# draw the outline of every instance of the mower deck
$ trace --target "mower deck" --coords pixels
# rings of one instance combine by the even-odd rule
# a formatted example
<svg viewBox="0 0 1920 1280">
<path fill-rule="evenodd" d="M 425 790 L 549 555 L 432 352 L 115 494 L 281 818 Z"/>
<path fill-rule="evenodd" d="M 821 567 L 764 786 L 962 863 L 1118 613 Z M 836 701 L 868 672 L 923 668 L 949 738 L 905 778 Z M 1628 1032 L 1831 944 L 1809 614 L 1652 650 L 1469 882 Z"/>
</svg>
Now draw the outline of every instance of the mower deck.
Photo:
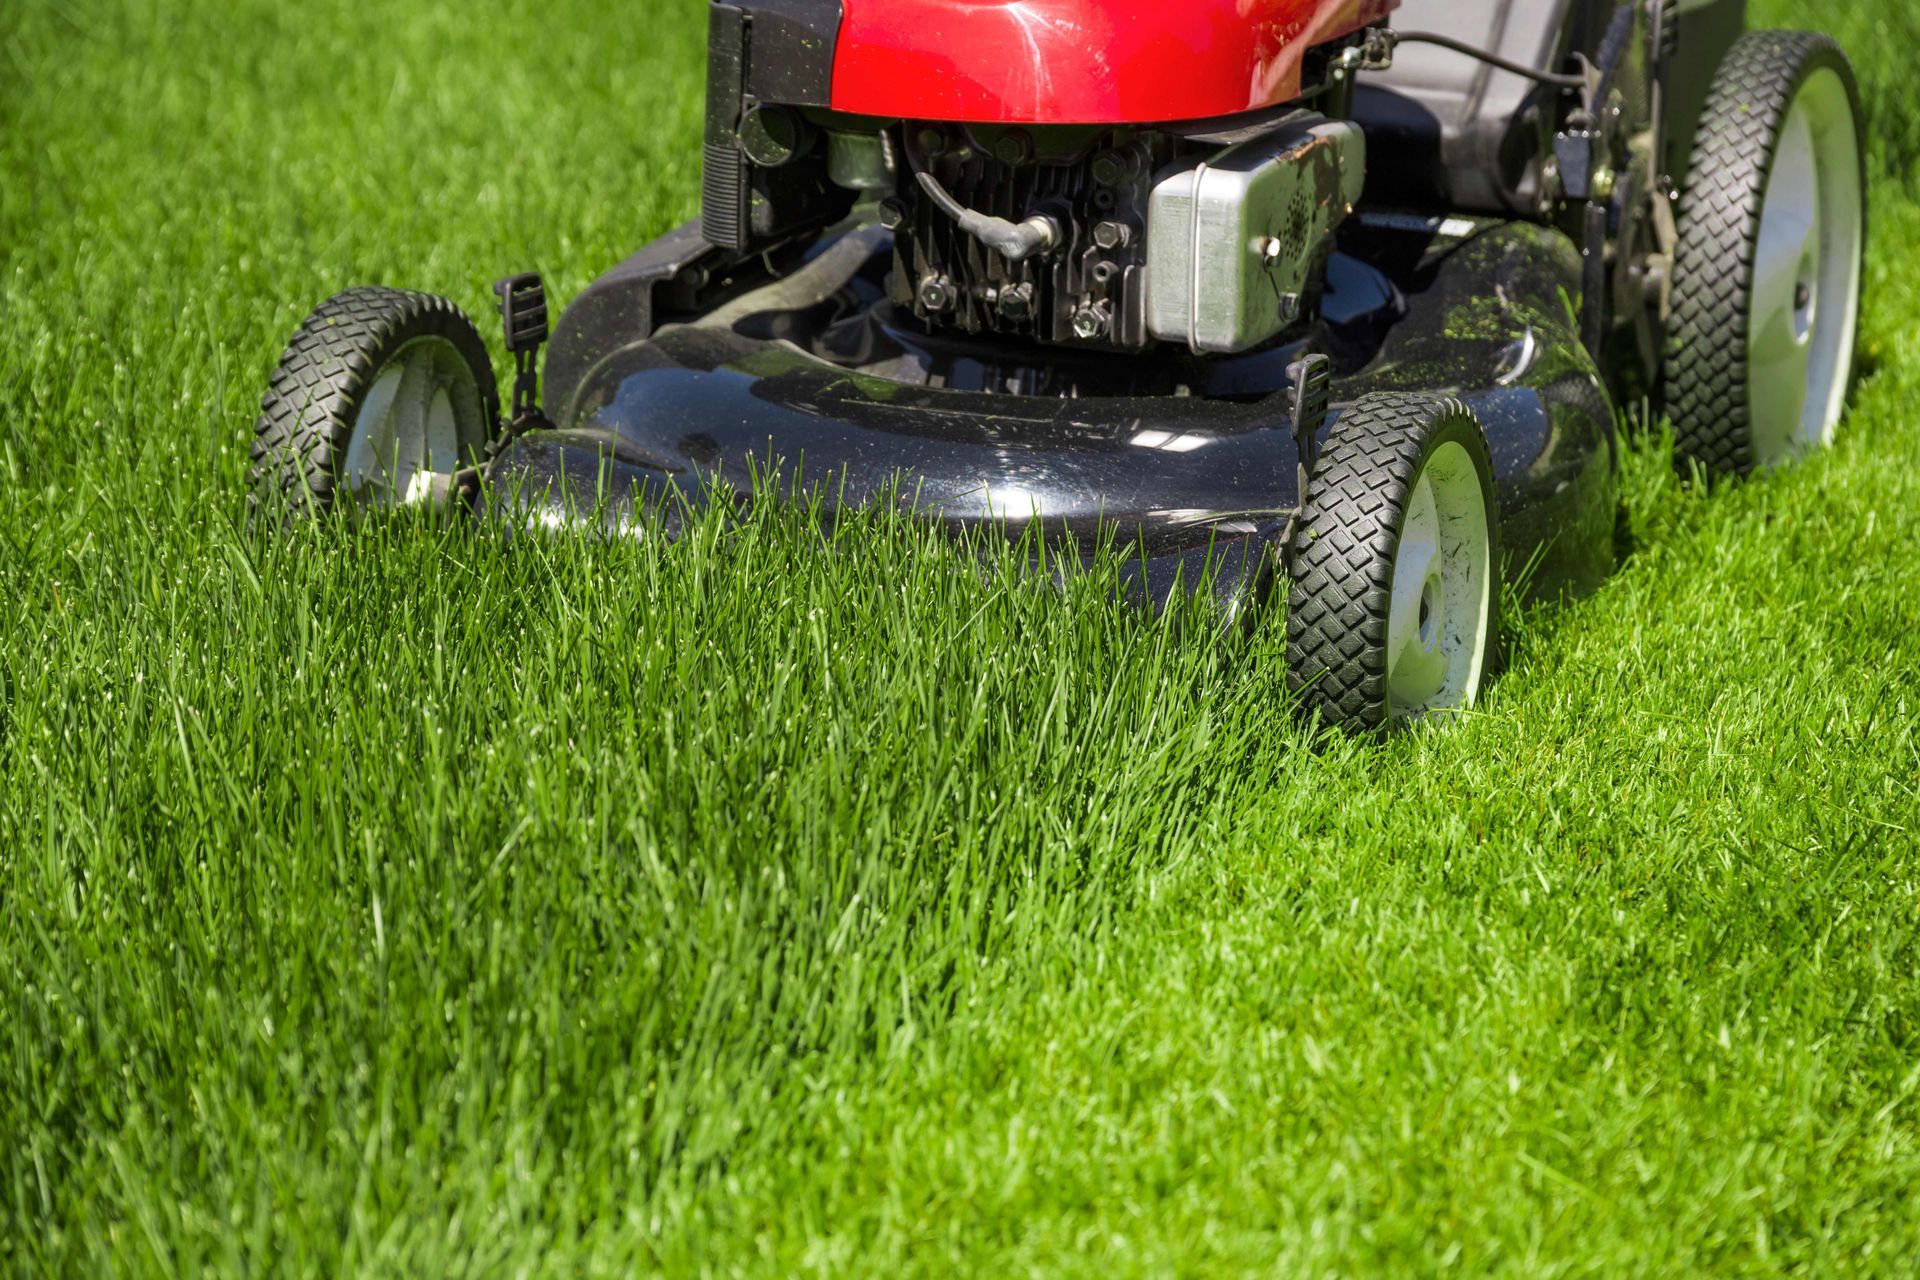
<svg viewBox="0 0 1920 1280">
<path fill-rule="evenodd" d="M 1298 451 L 1287 409 L 1288 365 L 1314 351 L 1334 360 L 1334 414 L 1369 392 L 1413 390 L 1458 396 L 1482 423 L 1495 468 L 1503 555 L 1531 597 L 1589 590 L 1611 570 L 1615 512 L 1615 414 L 1567 300 L 1581 293 L 1581 255 L 1564 235 L 1529 223 L 1358 214 L 1331 260 L 1319 321 L 1298 340 L 1232 358 L 1074 356 L 1036 367 L 1033 352 L 933 337 L 885 301 L 891 235 L 874 226 L 822 239 L 802 267 L 779 278 L 744 279 L 705 314 L 654 324 L 653 291 L 700 243 L 681 231 L 645 251 L 591 288 L 562 322 L 546 366 L 556 429 L 527 434 L 500 451 L 489 470 L 484 502 L 524 527 L 597 523 L 616 530 L 674 532 L 688 502 L 736 501 L 766 485 L 817 487 L 824 515 L 890 501 L 957 531 L 985 525 L 1017 538 L 1037 519 L 1051 542 L 1087 552 L 1106 534 L 1135 554 L 1135 587 L 1155 605 L 1205 579 L 1230 611 L 1262 594 L 1298 495 Z"/>
</svg>

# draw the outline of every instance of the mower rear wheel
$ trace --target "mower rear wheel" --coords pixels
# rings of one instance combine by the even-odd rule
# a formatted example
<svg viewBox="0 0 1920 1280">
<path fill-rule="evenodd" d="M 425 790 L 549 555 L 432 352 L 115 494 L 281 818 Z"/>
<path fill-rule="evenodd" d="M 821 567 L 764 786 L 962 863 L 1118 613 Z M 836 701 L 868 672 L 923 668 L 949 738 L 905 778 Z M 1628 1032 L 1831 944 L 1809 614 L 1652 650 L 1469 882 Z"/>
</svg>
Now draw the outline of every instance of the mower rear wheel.
<svg viewBox="0 0 1920 1280">
<path fill-rule="evenodd" d="M 1308 488 L 1289 559 L 1288 680 L 1302 713 L 1349 733 L 1375 733 L 1396 724 L 1473 705 L 1494 656 L 1498 605 L 1497 511 L 1491 462 L 1482 430 L 1469 410 L 1457 400 L 1416 395 L 1375 395 L 1360 400 L 1334 423 Z"/>
<path fill-rule="evenodd" d="M 1850 388 L 1861 299 L 1867 204 L 1862 115 L 1856 77 L 1842 50 L 1824 35 L 1757 31 L 1736 43 L 1717 74 L 1694 147 L 1691 184 L 1680 207 L 1667 361 L 1667 399 L 1680 464 L 1696 463 L 1710 474 L 1746 475 L 1831 443 Z"/>
<path fill-rule="evenodd" d="M 261 405 L 249 476 L 256 504 L 284 504 L 293 515 L 321 516 L 349 507 L 362 510 L 443 504 L 453 497 L 458 473 L 480 462 L 499 419 L 497 387 L 485 347 L 473 324 L 453 303 L 433 295 L 362 286 L 336 295 L 306 319 L 283 355 Z"/>
</svg>

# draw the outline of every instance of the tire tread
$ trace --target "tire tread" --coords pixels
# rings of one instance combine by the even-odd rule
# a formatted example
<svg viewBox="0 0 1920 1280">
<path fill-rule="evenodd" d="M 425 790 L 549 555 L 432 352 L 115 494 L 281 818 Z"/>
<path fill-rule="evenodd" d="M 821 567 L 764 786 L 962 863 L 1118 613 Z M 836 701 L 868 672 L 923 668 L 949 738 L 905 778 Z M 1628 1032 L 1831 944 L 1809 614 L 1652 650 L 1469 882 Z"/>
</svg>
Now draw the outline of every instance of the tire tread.
<svg viewBox="0 0 1920 1280">
<path fill-rule="evenodd" d="M 305 319 L 288 344 L 263 396 L 250 451 L 248 481 L 253 504 L 284 503 L 294 515 L 325 515 L 332 507 L 338 471 L 351 438 L 353 417 L 382 359 L 413 336 L 431 332 L 453 339 L 479 373 L 484 412 L 497 419 L 497 394 L 483 344 L 464 313 L 451 301 L 431 294 L 374 286 L 355 286 L 331 297 Z"/>
<path fill-rule="evenodd" d="M 1746 34 L 1732 47 L 1714 79 L 1693 151 L 1690 184 L 1681 202 L 1666 363 L 1666 399 L 1675 436 L 1676 460 L 1683 466 L 1690 460 L 1712 475 L 1747 475 L 1754 469 L 1748 382 L 1749 337 L 1747 327 L 1764 195 L 1777 139 L 1810 62 L 1822 53 L 1841 53 L 1828 36 L 1806 32 L 1763 31 Z"/>
<path fill-rule="evenodd" d="M 1311 482 L 1288 561 L 1290 583 L 1287 628 L 1288 683 L 1302 714 L 1349 732 L 1379 732 L 1388 722 L 1386 634 L 1399 529 L 1433 433 L 1451 421 L 1471 423 L 1483 474 L 1491 474 L 1485 443 L 1469 409 L 1457 399 L 1414 393 L 1389 393 L 1364 397 L 1336 421 Z M 1497 509 L 1489 506 L 1489 537 L 1496 537 Z"/>
</svg>

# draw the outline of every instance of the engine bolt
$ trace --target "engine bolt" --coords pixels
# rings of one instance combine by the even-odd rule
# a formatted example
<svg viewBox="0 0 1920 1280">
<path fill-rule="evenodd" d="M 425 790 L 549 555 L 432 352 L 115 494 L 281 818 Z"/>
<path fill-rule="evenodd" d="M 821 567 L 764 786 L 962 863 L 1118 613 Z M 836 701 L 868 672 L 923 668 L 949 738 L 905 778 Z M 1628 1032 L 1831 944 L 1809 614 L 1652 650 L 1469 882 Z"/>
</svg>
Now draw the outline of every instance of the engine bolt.
<svg viewBox="0 0 1920 1280">
<path fill-rule="evenodd" d="M 1024 132 L 1016 130 L 1007 133 L 996 142 L 993 151 L 995 158 L 1003 164 L 1011 166 L 1018 165 L 1028 160 L 1032 153 L 1031 141 Z"/>
<path fill-rule="evenodd" d="M 943 313 L 951 308 L 957 301 L 957 296 L 951 281 L 943 275 L 933 275 L 923 280 L 918 292 L 918 300 L 921 307 L 929 313 Z"/>
<path fill-rule="evenodd" d="M 878 221 L 883 228 L 890 230 L 896 230 L 906 221 L 908 209 L 904 202 L 896 198 L 890 198 L 880 203 L 878 210 Z"/>
<path fill-rule="evenodd" d="M 939 130 L 932 128 L 925 128 L 920 131 L 917 138 L 921 150 L 929 157 L 940 155 L 945 149 L 945 138 Z"/>
<path fill-rule="evenodd" d="M 1120 151 L 1110 151 L 1095 159 L 1091 168 L 1091 174 L 1095 182 L 1106 187 L 1118 186 L 1130 176 L 1133 168 L 1132 158 Z"/>
<path fill-rule="evenodd" d="M 1074 314 L 1072 321 L 1073 333 L 1082 340 L 1094 340 L 1105 336 L 1110 329 L 1111 315 L 1104 303 L 1091 303 L 1082 306 Z"/>
<path fill-rule="evenodd" d="M 1004 288 L 999 292 L 997 306 L 1000 316 L 1010 322 L 1023 322 L 1032 316 L 1034 289 L 1030 283 L 1023 283 Z"/>
<path fill-rule="evenodd" d="M 1113 220 L 1105 220 L 1096 225 L 1092 234 L 1094 243 L 1103 250 L 1113 250 L 1126 247 L 1132 241 L 1133 229 L 1125 223 Z"/>
</svg>

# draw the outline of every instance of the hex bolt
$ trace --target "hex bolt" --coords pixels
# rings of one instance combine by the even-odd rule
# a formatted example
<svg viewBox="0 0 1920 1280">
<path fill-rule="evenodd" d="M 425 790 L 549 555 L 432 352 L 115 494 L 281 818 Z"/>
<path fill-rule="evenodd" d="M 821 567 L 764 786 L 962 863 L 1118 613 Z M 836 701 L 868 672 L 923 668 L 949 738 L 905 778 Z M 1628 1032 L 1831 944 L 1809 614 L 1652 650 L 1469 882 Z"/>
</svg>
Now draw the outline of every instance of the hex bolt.
<svg viewBox="0 0 1920 1280">
<path fill-rule="evenodd" d="M 923 280 L 918 291 L 918 300 L 921 307 L 929 313 L 942 313 L 952 308 L 958 299 L 951 281 L 945 275 L 932 275 Z"/>
<path fill-rule="evenodd" d="M 939 130 L 932 128 L 924 128 L 917 134 L 917 140 L 921 151 L 930 157 L 940 155 L 945 149 L 945 137 Z"/>
<path fill-rule="evenodd" d="M 1092 234 L 1094 242 L 1100 249 L 1109 251 L 1126 247 L 1130 244 L 1133 237 L 1133 228 L 1124 222 L 1112 220 L 1104 220 L 1096 225 Z"/>
<path fill-rule="evenodd" d="M 997 308 L 1001 317 L 1010 322 L 1021 322 L 1030 318 L 1033 312 L 1034 288 L 1029 282 L 1002 288 L 998 294 Z"/>
<path fill-rule="evenodd" d="M 881 202 L 878 208 L 878 221 L 883 228 L 890 230 L 896 230 L 907 220 L 908 210 L 905 202 L 896 198 L 890 198 Z"/>
<path fill-rule="evenodd" d="M 1131 175 L 1133 168 L 1132 158 L 1125 153 L 1117 150 L 1107 152 L 1096 158 L 1091 167 L 1091 173 L 1095 182 L 1106 187 L 1118 186 Z"/>
<path fill-rule="evenodd" d="M 994 157 L 1003 164 L 1010 166 L 1022 164 L 1032 157 L 1032 145 L 1030 139 L 1023 131 L 1013 130 L 1002 136 L 995 144 L 993 150 Z"/>
<path fill-rule="evenodd" d="M 1072 328 L 1075 335 L 1082 340 L 1092 340 L 1104 337 L 1109 331 L 1111 320 L 1110 311 L 1104 303 L 1095 302 L 1083 305 L 1073 315 Z"/>
</svg>

